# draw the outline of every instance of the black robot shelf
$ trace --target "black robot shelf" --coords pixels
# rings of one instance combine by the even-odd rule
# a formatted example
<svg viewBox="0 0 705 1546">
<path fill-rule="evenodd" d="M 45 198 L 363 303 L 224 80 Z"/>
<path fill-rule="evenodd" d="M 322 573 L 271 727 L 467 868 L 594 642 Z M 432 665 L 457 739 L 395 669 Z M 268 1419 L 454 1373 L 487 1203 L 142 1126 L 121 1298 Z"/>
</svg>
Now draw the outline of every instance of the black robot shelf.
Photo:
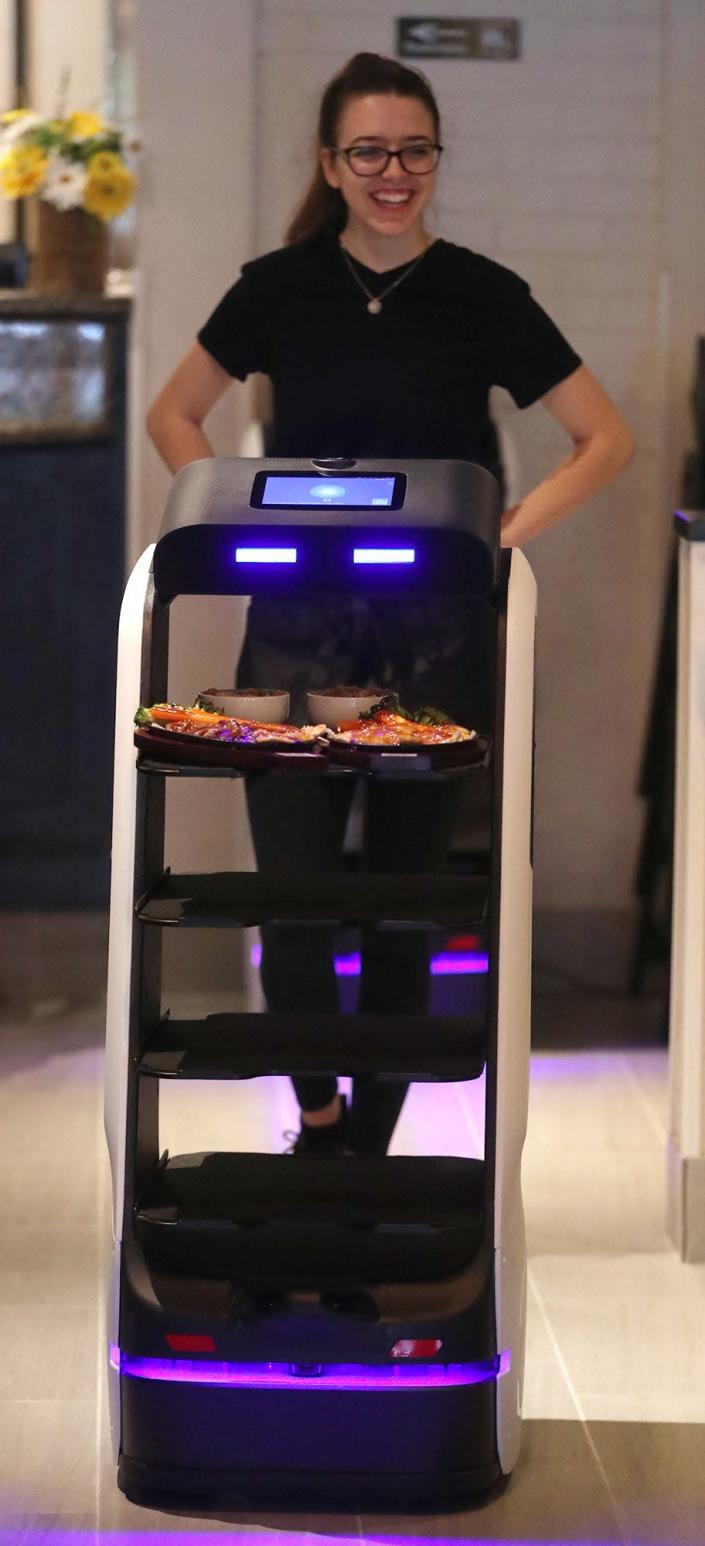
<svg viewBox="0 0 705 1546">
<path fill-rule="evenodd" d="M 418 1081 L 478 1079 L 485 1063 L 486 1029 L 484 1014 L 474 1022 L 464 1015 L 347 1014 L 343 1015 L 279 1013 L 218 1013 L 187 1021 L 164 1016 L 153 1035 L 149 1035 L 137 1065 L 138 1073 L 159 1078 L 204 1079 L 244 1079 L 268 1075 L 329 1074 L 354 1076 L 384 1069 L 378 1077 Z"/>
</svg>

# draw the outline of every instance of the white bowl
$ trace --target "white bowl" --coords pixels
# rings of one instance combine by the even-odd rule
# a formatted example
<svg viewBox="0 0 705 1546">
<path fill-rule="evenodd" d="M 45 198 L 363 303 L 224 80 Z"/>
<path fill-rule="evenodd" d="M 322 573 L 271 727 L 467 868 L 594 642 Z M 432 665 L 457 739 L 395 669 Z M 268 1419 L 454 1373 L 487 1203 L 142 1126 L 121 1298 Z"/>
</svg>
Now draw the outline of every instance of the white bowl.
<svg viewBox="0 0 705 1546">
<path fill-rule="evenodd" d="M 266 723 L 283 724 L 288 720 L 290 698 L 287 692 L 279 690 L 248 690 L 208 688 L 199 695 L 200 699 L 209 701 L 215 711 L 240 719 L 248 719 Z"/>
<path fill-rule="evenodd" d="M 308 710 L 310 722 L 316 724 L 321 723 L 332 729 L 336 729 L 340 723 L 357 719 L 389 695 L 388 690 L 369 689 L 346 695 L 342 691 L 307 693 Z"/>
</svg>

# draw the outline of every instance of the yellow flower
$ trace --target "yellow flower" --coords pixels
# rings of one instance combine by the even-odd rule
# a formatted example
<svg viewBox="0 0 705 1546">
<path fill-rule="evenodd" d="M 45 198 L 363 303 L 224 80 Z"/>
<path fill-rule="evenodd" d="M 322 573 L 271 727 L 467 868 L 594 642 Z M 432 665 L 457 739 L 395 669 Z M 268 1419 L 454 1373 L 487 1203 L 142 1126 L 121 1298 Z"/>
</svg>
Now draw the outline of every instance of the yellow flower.
<svg viewBox="0 0 705 1546">
<path fill-rule="evenodd" d="M 44 179 L 47 166 L 47 156 L 39 146 L 33 145 L 24 146 L 18 145 L 10 149 L 0 164 L 0 183 L 6 196 L 10 198 L 21 198 L 37 192 Z"/>
<path fill-rule="evenodd" d="M 121 162 L 119 158 L 108 153 L 99 153 L 88 161 L 88 179 L 83 197 L 83 208 L 103 220 L 108 221 L 120 215 L 132 202 L 136 185 L 136 178 Z M 102 163 L 109 160 L 111 165 L 103 169 L 93 167 L 96 161 Z"/>
<path fill-rule="evenodd" d="M 90 176 L 99 177 L 112 177 L 116 172 L 122 172 L 125 168 L 124 163 L 119 155 L 110 151 L 99 151 L 92 155 L 87 162 L 88 171 Z"/>
<path fill-rule="evenodd" d="M 99 115 L 86 111 L 77 111 L 70 114 L 66 120 L 65 130 L 69 139 L 78 140 L 89 139 L 101 132 L 103 128 L 103 120 Z"/>
</svg>

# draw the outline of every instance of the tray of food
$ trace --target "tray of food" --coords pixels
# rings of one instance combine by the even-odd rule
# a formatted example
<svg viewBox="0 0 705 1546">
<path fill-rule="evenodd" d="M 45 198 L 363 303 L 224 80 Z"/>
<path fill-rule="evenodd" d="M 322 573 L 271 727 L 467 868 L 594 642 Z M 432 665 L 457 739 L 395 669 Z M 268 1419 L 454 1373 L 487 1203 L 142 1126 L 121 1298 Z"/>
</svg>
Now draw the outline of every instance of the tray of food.
<svg viewBox="0 0 705 1546">
<path fill-rule="evenodd" d="M 173 702 L 140 707 L 135 716 L 134 741 L 139 752 L 154 761 L 185 766 L 224 767 L 237 769 L 281 767 L 324 769 L 328 766 L 365 771 L 380 770 L 395 760 L 398 772 L 477 766 L 488 761 L 489 739 L 455 723 L 439 709 L 428 707 L 408 711 L 400 707 L 397 694 L 377 691 L 345 696 L 342 689 L 331 689 L 330 694 L 309 694 L 309 712 L 317 711 L 321 718 L 305 726 L 240 717 L 215 709 L 203 694 L 190 708 Z"/>
<path fill-rule="evenodd" d="M 134 742 L 140 754 L 163 762 L 214 767 L 253 768 L 290 764 L 295 758 L 297 767 L 303 764 L 320 769 L 326 755 L 323 725 L 298 727 L 293 725 L 240 719 L 199 707 L 164 703 L 139 707 L 135 716 Z"/>
</svg>

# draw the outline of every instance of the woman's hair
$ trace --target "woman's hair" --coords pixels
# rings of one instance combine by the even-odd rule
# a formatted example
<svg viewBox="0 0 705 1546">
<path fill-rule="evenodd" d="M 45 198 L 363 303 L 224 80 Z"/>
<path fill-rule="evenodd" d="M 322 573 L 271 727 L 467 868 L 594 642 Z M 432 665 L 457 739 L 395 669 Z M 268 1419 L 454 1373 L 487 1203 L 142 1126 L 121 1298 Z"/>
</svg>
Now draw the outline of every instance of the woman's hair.
<svg viewBox="0 0 705 1546">
<path fill-rule="evenodd" d="M 425 76 L 419 71 L 384 56 L 367 52 L 357 54 L 333 77 L 323 93 L 318 120 L 316 169 L 307 189 L 290 222 L 285 237 L 286 244 L 295 244 L 327 232 L 339 233 L 345 225 L 346 207 L 342 194 L 326 181 L 318 156 L 319 149 L 334 146 L 340 117 L 349 100 L 356 97 L 377 94 L 416 98 L 426 106 L 432 116 L 435 134 L 440 138 L 440 114 L 433 92 Z"/>
</svg>

